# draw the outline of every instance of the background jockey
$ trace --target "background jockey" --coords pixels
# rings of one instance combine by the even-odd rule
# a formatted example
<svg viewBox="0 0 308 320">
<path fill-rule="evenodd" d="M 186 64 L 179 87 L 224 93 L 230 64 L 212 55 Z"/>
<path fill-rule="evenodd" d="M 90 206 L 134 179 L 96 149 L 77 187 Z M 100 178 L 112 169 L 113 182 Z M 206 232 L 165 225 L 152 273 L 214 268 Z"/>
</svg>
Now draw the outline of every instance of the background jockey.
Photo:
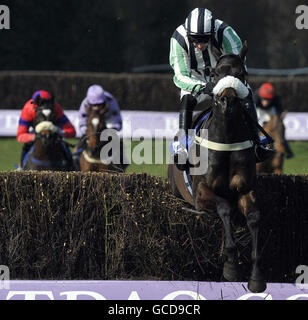
<svg viewBox="0 0 308 320">
<path fill-rule="evenodd" d="M 262 113 L 271 114 L 276 114 L 280 115 L 283 111 L 280 98 L 279 96 L 275 94 L 275 90 L 272 84 L 270 83 L 264 83 L 260 86 L 261 87 L 255 91 L 254 97 L 258 114 L 259 118 L 260 118 L 259 114 L 262 115 Z"/>
<path fill-rule="evenodd" d="M 175 150 L 174 161 L 177 166 L 180 170 L 185 170 L 187 165 L 181 165 L 177 162 L 185 163 L 185 157 L 187 160 L 189 141 L 188 131 L 192 127 L 192 115 L 195 106 L 205 100 L 210 98 L 214 85 L 211 81 L 210 77 L 205 73 L 206 67 L 215 67 L 217 62 L 213 53 L 213 48 L 217 49 L 224 54 L 239 54 L 242 47 L 242 42 L 234 29 L 222 21 L 215 18 L 210 10 L 203 8 L 194 8 L 190 13 L 183 24 L 178 27 L 173 34 L 170 41 L 170 64 L 174 71 L 174 83 L 181 91 L 180 97 L 181 101 L 179 119 L 179 129 L 185 134 L 179 139 L 182 144 Z M 268 156 L 272 155 L 272 151 L 265 149 L 260 143 L 258 131 L 255 127 L 251 126 L 251 129 L 256 147 L 256 152 L 259 159 L 263 160 Z M 245 105 L 247 110 L 257 123 L 257 116 L 252 93 L 250 89 L 250 95 L 246 98 Z"/>
<path fill-rule="evenodd" d="M 56 103 L 52 94 L 44 90 L 40 90 L 35 92 L 30 100 L 26 102 L 22 110 L 17 131 L 17 138 L 18 142 L 24 143 L 22 150 L 20 166 L 21 168 L 23 161 L 24 157 L 34 143 L 35 133 L 30 132 L 30 128 L 33 127 L 36 112 L 34 107 L 47 105 L 49 108 L 53 110 L 55 115 L 56 121 L 54 124 L 58 126 L 59 132 L 63 137 L 68 138 L 73 138 L 76 134 L 76 130 L 67 117 L 64 113 L 60 105 Z"/>
<path fill-rule="evenodd" d="M 276 114 L 280 116 L 282 114 L 283 110 L 280 97 L 276 94 L 274 86 L 270 83 L 264 83 L 255 91 L 254 98 L 256 105 L 258 117 L 261 122 L 268 119 L 270 115 L 274 115 Z M 291 159 L 294 155 L 286 139 L 286 146 L 285 144 L 286 152 L 286 157 Z M 261 125 L 265 125 L 262 122 Z"/>
<path fill-rule="evenodd" d="M 86 141 L 87 140 L 83 138 L 86 136 L 87 126 L 87 121 L 88 117 L 87 108 L 96 107 L 105 107 L 107 104 L 109 107 L 105 115 L 108 129 L 114 129 L 118 131 L 122 130 L 122 119 L 119 105 L 113 95 L 103 89 L 101 85 L 94 84 L 88 88 L 86 96 L 81 103 L 79 111 L 79 126 L 81 137 L 77 146 L 76 151 L 73 155 L 73 158 L 76 169 L 79 167 L 79 161 L 80 155 L 82 151 L 85 146 Z M 121 152 L 122 150 L 123 142 L 121 138 Z"/>
</svg>

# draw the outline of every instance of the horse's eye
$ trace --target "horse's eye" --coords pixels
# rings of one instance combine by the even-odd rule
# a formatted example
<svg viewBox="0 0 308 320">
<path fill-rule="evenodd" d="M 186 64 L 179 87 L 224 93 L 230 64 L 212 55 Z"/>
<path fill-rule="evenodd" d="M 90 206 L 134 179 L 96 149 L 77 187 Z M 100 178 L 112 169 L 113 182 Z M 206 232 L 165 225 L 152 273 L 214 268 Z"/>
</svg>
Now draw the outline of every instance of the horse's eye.
<svg viewBox="0 0 308 320">
<path fill-rule="evenodd" d="M 230 74 L 231 70 L 231 67 L 227 65 L 223 66 L 220 66 L 217 71 L 217 72 L 219 75 L 222 74 Z"/>
</svg>

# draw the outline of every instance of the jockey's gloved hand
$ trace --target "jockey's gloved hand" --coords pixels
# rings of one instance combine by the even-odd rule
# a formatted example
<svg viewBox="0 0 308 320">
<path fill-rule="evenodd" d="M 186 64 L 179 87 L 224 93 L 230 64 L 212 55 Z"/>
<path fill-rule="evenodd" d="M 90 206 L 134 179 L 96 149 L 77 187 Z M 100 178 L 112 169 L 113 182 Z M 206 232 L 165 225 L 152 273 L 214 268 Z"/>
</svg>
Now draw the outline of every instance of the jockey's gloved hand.
<svg viewBox="0 0 308 320">
<path fill-rule="evenodd" d="M 209 95 L 212 95 L 212 92 L 215 86 L 215 84 L 214 83 L 210 81 L 211 82 L 206 83 L 206 85 L 201 88 L 200 91 L 201 93 Z"/>
</svg>

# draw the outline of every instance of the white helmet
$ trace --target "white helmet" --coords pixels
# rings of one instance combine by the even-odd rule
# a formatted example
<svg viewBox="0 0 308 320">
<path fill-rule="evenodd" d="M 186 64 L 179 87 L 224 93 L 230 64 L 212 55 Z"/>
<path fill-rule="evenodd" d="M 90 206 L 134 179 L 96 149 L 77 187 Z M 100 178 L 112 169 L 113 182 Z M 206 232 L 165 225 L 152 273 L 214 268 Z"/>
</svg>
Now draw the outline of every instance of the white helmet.
<svg viewBox="0 0 308 320">
<path fill-rule="evenodd" d="M 187 32 L 188 35 L 195 36 L 193 35 L 202 36 L 210 36 L 212 31 L 212 12 L 207 9 L 203 8 L 194 8 L 189 14 L 185 21 L 185 28 Z"/>
</svg>

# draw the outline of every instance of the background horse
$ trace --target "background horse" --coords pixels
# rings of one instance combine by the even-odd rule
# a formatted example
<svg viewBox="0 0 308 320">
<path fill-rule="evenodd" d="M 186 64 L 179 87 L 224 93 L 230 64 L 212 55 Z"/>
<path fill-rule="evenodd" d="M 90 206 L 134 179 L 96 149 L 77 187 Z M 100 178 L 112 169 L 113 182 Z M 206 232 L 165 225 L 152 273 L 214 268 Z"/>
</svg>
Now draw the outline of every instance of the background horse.
<svg viewBox="0 0 308 320">
<path fill-rule="evenodd" d="M 36 107 L 36 114 L 34 122 L 35 134 L 35 140 L 33 145 L 28 153 L 25 157 L 23 165 L 23 170 L 41 170 L 64 171 L 69 171 L 73 169 L 70 151 L 66 145 L 59 128 L 54 124 L 56 117 L 53 108 L 47 105 L 40 107 L 41 106 Z"/>
<path fill-rule="evenodd" d="M 237 207 L 246 217 L 248 228 L 252 237 L 252 250 L 251 254 L 252 268 L 248 284 L 249 290 L 253 292 L 263 292 L 266 288 L 266 283 L 263 278 L 259 264 L 259 249 L 258 238 L 260 214 L 255 193 L 256 173 L 256 161 L 251 132 L 247 126 L 247 122 L 243 112 L 243 94 L 248 95 L 249 91 L 245 85 L 247 73 L 244 64 L 247 47 L 245 42 L 239 55 L 230 54 L 222 55 L 215 51 L 215 57 L 218 63 L 213 71 L 217 83 L 214 89 L 214 98 L 209 125 L 206 120 L 202 122 L 201 129 L 208 129 L 208 140 L 200 135 L 198 143 L 193 144 L 192 148 L 200 149 L 205 147 L 200 142 L 206 142 L 208 153 L 208 167 L 205 174 L 191 176 L 191 195 L 188 191 L 182 193 L 185 188 L 185 173 L 179 171 L 174 164 L 169 164 L 168 173 L 173 188 L 176 194 L 180 194 L 193 205 L 198 212 L 203 211 L 203 213 L 216 211 L 223 223 L 225 232 L 225 244 L 223 253 L 226 258 L 223 269 L 224 278 L 230 281 L 238 281 L 238 252 L 233 237 L 231 222 L 231 214 Z M 234 86 L 230 83 L 229 79 L 238 84 Z"/>
<path fill-rule="evenodd" d="M 87 108 L 88 115 L 86 136 L 84 138 L 86 139 L 85 148 L 82 152 L 80 158 L 80 170 L 85 172 L 88 171 L 96 171 L 100 172 L 107 171 L 112 171 L 123 172 L 126 168 L 120 164 L 120 156 L 118 158 L 118 163 L 116 164 L 113 163 L 101 158 L 101 151 L 104 146 L 109 142 L 107 141 L 101 141 L 101 134 L 107 127 L 105 116 L 109 106 L 106 106 L 102 108 Z M 120 155 L 120 151 L 121 146 L 120 139 L 116 133 L 112 137 L 115 146 L 119 146 L 112 149 L 112 158 L 112 159 L 116 159 L 117 155 Z M 108 154 L 109 158 L 111 155 Z"/>
<path fill-rule="evenodd" d="M 283 166 L 284 160 L 286 153 L 286 146 L 285 131 L 285 127 L 283 122 L 286 112 L 284 112 L 280 115 L 276 114 L 270 116 L 269 120 L 264 124 L 264 130 L 275 140 L 274 146 L 277 152 L 270 158 L 263 162 L 257 163 L 257 173 L 270 173 L 281 174 L 283 170 Z"/>
</svg>

